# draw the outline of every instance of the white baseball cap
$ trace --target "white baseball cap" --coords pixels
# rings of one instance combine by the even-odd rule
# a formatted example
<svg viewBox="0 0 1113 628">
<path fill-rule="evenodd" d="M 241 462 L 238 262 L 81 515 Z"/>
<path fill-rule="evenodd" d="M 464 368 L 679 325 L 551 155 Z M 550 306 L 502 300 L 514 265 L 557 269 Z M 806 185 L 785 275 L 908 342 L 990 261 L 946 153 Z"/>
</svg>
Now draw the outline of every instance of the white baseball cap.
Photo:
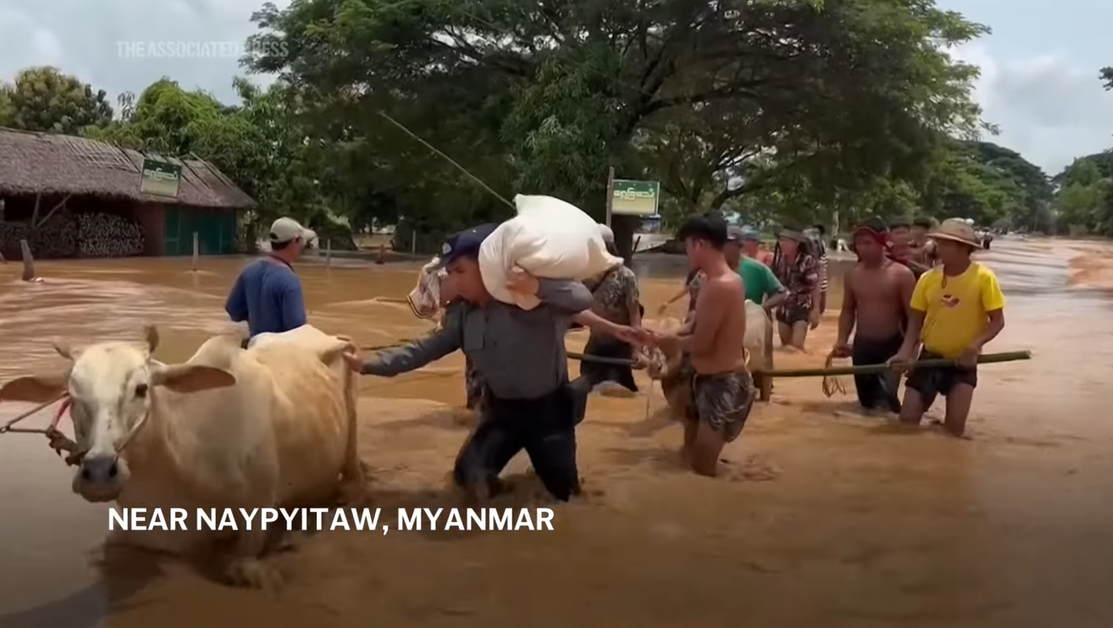
<svg viewBox="0 0 1113 628">
<path fill-rule="evenodd" d="M 269 235 L 270 242 L 278 244 L 289 242 L 300 237 L 305 245 L 316 239 L 316 233 L 304 227 L 294 219 L 286 217 L 281 217 L 274 221 L 271 227 Z"/>
</svg>

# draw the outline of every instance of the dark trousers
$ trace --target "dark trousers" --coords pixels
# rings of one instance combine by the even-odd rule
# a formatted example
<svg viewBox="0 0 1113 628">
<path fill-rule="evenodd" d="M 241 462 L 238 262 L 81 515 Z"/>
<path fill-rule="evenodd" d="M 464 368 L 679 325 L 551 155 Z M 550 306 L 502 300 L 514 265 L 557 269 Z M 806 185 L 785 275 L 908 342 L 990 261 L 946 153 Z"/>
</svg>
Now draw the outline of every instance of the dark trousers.
<svg viewBox="0 0 1113 628">
<path fill-rule="evenodd" d="M 559 500 L 566 501 L 579 490 L 579 478 L 576 458 L 575 419 L 575 395 L 570 385 L 565 384 L 552 393 L 538 399 L 520 400 L 498 399 L 487 390 L 485 414 L 462 449 L 456 463 L 454 477 L 457 484 L 467 489 L 486 488 L 491 494 L 499 491 L 498 475 L 514 456 L 525 448 L 535 472 L 547 490 Z"/>
<path fill-rule="evenodd" d="M 580 364 L 580 376 L 589 379 L 592 387 L 606 381 L 611 381 L 617 383 L 633 392 L 638 391 L 630 365 L 617 365 L 605 364 L 583 360 Z M 632 361 L 633 357 L 633 347 L 627 343 L 617 339 L 591 335 L 583 351 L 586 355 Z"/>
<path fill-rule="evenodd" d="M 901 406 L 897 393 L 899 378 L 893 371 L 881 374 L 854 375 L 854 379 L 858 398 L 861 406 L 868 409 L 885 408 L 898 414 Z M 856 336 L 852 346 L 852 364 L 856 366 L 883 364 L 900 350 L 903 340 L 902 334 L 888 339 L 873 339 Z"/>
</svg>

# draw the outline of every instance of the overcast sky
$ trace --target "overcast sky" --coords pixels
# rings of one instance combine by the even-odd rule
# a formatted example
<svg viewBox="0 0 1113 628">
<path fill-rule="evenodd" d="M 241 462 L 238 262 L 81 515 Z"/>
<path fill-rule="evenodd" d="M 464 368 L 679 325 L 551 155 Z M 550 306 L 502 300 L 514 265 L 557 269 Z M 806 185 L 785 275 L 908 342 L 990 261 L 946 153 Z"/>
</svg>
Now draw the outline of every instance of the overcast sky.
<svg viewBox="0 0 1113 628">
<path fill-rule="evenodd" d="M 1113 64 L 1113 50 L 1107 45 L 1106 30 L 1113 21 L 1113 1 L 1080 0 L 937 0 L 941 7 L 961 12 L 971 20 L 992 26 L 993 34 L 958 51 L 960 57 L 983 68 L 976 95 L 985 110 L 985 119 L 1000 126 L 1003 134 L 992 140 L 1018 151 L 1053 175 L 1075 158 L 1113 146 L 1113 93 L 1104 92 L 1097 77 L 1099 68 Z M 115 95 L 123 91 L 138 92 L 165 74 L 188 88 L 201 87 L 228 101 L 234 98 L 230 81 L 239 71 L 238 62 L 244 40 L 253 30 L 249 15 L 263 4 L 259 0 L 0 0 L 0 78 L 10 80 L 18 69 L 32 65 L 53 64 Z M 193 58 L 176 57 L 173 49 L 151 52 L 142 42 L 180 42 L 177 54 L 189 53 Z M 275 0 L 282 7 L 289 0 Z"/>
</svg>

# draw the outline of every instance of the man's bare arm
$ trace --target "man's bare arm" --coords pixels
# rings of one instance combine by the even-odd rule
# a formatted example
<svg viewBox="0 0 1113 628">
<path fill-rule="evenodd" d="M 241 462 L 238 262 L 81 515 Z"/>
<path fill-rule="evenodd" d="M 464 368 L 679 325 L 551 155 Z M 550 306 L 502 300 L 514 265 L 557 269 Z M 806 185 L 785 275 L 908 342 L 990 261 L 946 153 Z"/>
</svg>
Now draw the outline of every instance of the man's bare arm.
<svg viewBox="0 0 1113 628">
<path fill-rule="evenodd" d="M 919 348 L 920 342 L 920 338 L 926 314 L 925 312 L 912 308 L 909 310 L 908 327 L 905 334 L 905 338 L 901 348 L 899 354 L 911 356 Z"/>
<path fill-rule="evenodd" d="M 696 308 L 694 319 L 694 330 L 692 334 L 681 338 L 680 345 L 681 349 L 695 355 L 701 355 L 709 353 L 713 350 L 719 329 L 726 317 L 728 302 L 732 288 L 717 280 L 712 282 L 707 282 L 702 286 Z"/>
<path fill-rule="evenodd" d="M 852 275 L 854 271 L 852 269 L 846 273 L 844 280 L 844 289 L 842 305 L 838 321 L 837 344 L 843 345 L 848 344 L 851 332 L 853 331 L 856 321 L 856 310 L 857 306 L 853 288 Z"/>
<path fill-rule="evenodd" d="M 906 318 L 910 319 L 912 314 L 911 302 L 917 281 L 914 273 L 909 269 L 898 264 L 897 267 L 901 275 L 899 285 L 900 296 L 903 310 Z"/>
</svg>

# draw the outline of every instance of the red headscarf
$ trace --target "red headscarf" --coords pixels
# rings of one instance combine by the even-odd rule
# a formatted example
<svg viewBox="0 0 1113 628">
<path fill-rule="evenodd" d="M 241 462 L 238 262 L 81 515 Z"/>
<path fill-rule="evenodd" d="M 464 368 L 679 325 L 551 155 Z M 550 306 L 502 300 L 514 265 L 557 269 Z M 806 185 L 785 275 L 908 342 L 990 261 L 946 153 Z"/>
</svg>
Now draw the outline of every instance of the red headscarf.
<svg viewBox="0 0 1113 628">
<path fill-rule="evenodd" d="M 861 225 L 855 229 L 852 235 L 851 246 L 853 251 L 853 241 L 860 235 L 867 235 L 873 238 L 879 244 L 887 254 L 891 255 L 892 245 L 887 229 L 878 229 L 868 225 Z"/>
</svg>

